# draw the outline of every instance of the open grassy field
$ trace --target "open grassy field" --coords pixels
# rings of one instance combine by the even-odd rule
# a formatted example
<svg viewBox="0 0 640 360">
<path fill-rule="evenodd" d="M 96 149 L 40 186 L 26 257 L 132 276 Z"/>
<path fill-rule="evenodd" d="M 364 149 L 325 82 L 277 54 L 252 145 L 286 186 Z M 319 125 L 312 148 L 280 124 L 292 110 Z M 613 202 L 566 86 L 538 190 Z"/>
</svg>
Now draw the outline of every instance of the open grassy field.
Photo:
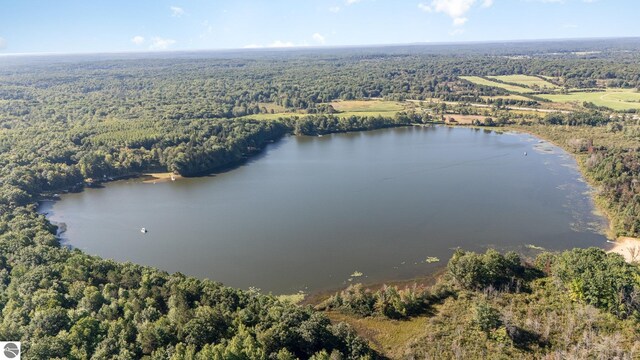
<svg viewBox="0 0 640 360">
<path fill-rule="evenodd" d="M 286 112 L 286 108 L 284 106 L 278 105 L 274 103 L 260 102 L 262 103 L 258 103 L 258 106 L 262 108 L 263 107 L 264 107 L 270 112 L 272 109 L 275 113 L 279 113 Z"/>
<path fill-rule="evenodd" d="M 354 327 L 360 336 L 363 336 L 375 350 L 391 359 L 398 359 L 402 358 L 407 345 L 410 341 L 423 335 L 429 321 L 428 317 L 418 317 L 403 321 L 393 320 L 383 318 L 369 317 L 360 318 L 355 316 L 347 315 L 337 312 L 330 312 L 326 314 L 334 322 L 345 322 Z"/>
<path fill-rule="evenodd" d="M 495 82 L 480 77 L 474 76 L 461 76 L 460 78 L 478 85 L 494 87 L 501 88 L 508 91 L 519 93 L 530 93 L 534 91 L 529 88 Z"/>
<path fill-rule="evenodd" d="M 276 120 L 279 118 L 284 118 L 297 116 L 300 117 L 307 115 L 303 113 L 283 112 L 282 113 L 278 113 L 270 114 L 271 113 L 263 114 L 256 114 L 243 116 L 238 118 L 239 119 L 244 119 L 265 120 Z"/>
<path fill-rule="evenodd" d="M 488 100 L 488 99 L 495 100 L 499 99 L 508 100 L 516 100 L 523 101 L 532 100 L 529 98 L 524 96 L 512 94 L 508 94 L 510 95 L 498 96 L 482 96 L 483 99 Z"/>
<path fill-rule="evenodd" d="M 403 110 L 406 106 L 406 103 L 392 101 L 376 100 L 351 100 L 349 101 L 336 101 L 330 103 L 334 109 L 340 112 L 395 112 Z"/>
<path fill-rule="evenodd" d="M 349 101 L 337 101 L 330 103 L 338 113 L 333 115 L 343 118 L 353 116 L 384 116 L 393 117 L 398 112 L 414 106 L 412 103 L 406 102 L 405 103 L 392 101 L 374 100 L 353 100 Z M 274 120 L 282 117 L 305 116 L 305 113 L 281 112 L 277 112 L 273 114 L 259 114 L 243 116 L 244 119 L 269 120 Z"/>
<path fill-rule="evenodd" d="M 380 116 L 393 117 L 398 112 L 404 110 L 408 107 L 414 106 L 407 102 L 403 103 L 401 102 L 377 100 L 351 100 L 349 101 L 338 101 L 330 103 L 334 109 L 338 111 L 336 115 L 340 117 L 361 116 Z"/>
<path fill-rule="evenodd" d="M 542 88 L 555 89 L 559 87 L 555 85 L 538 77 L 526 75 L 505 75 L 503 76 L 487 76 L 491 79 L 495 79 L 506 82 L 519 84 L 528 87 L 532 88 L 535 86 Z"/>
<path fill-rule="evenodd" d="M 616 110 L 640 109 L 640 92 L 628 89 L 609 89 L 605 91 L 589 92 L 577 92 L 566 94 L 544 94 L 539 96 L 554 102 L 560 102 L 567 103 L 576 102 L 580 104 L 585 101 L 593 103 L 598 106 L 604 106 Z"/>
</svg>

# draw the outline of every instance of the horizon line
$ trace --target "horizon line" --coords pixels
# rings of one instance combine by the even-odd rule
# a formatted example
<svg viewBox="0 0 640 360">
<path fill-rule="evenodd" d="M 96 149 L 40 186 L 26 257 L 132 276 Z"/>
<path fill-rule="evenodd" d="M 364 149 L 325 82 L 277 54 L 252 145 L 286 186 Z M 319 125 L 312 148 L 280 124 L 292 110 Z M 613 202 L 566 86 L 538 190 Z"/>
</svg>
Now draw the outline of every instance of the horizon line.
<svg viewBox="0 0 640 360">
<path fill-rule="evenodd" d="M 306 49 L 311 50 L 363 48 L 396 47 L 407 46 L 432 46 L 455 45 L 494 44 L 523 43 L 546 42 L 557 42 L 599 40 L 621 40 L 625 39 L 629 40 L 636 39 L 640 40 L 640 35 L 638 36 L 619 36 L 597 37 L 555 38 L 518 39 L 500 40 L 483 40 L 451 41 L 396 43 L 364 44 L 334 45 L 299 45 L 280 47 L 260 47 L 218 48 L 150 50 L 124 50 L 114 51 L 78 52 L 38 52 L 4 53 L 0 52 L 0 58 L 5 57 L 52 56 L 97 55 L 138 54 L 142 55 L 151 54 L 187 53 L 200 52 L 228 52 L 237 51 L 248 52 L 291 51 L 302 50 Z"/>
</svg>

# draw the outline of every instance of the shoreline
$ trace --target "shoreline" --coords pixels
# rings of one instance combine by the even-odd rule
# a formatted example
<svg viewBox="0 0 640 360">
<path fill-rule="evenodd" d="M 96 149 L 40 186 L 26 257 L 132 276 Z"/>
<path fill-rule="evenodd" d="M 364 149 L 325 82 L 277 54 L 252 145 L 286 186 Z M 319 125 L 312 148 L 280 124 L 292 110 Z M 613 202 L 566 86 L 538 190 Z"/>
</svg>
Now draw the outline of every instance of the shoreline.
<svg viewBox="0 0 640 360">
<path fill-rule="evenodd" d="M 505 128 L 518 132 L 524 133 L 548 142 L 553 145 L 561 149 L 572 157 L 576 163 L 578 171 L 587 184 L 592 190 L 588 193 L 593 202 L 594 207 L 597 213 L 603 216 L 607 221 L 608 225 L 603 234 L 607 238 L 616 242 L 621 238 L 614 233 L 612 228 L 613 220 L 610 214 L 600 202 L 597 193 L 598 184 L 595 184 L 585 171 L 583 162 L 579 159 L 577 155 L 568 149 L 547 137 L 532 131 L 510 125 Z"/>
<path fill-rule="evenodd" d="M 175 174 L 171 172 L 156 172 L 152 173 L 142 173 L 139 177 L 142 181 L 140 182 L 147 184 L 151 184 L 168 182 L 183 179 L 183 176 Z"/>
<path fill-rule="evenodd" d="M 534 132 L 508 126 L 511 130 L 522 132 L 549 142 L 558 147 L 570 155 L 576 162 L 578 170 L 587 183 L 594 191 L 589 192 L 596 211 L 602 215 L 608 221 L 608 227 L 603 234 L 609 239 L 607 242 L 611 247 L 604 250 L 608 253 L 615 253 L 623 256 L 626 262 L 631 263 L 636 263 L 640 262 L 640 238 L 625 236 L 617 236 L 612 229 L 613 220 L 610 214 L 600 201 L 607 201 L 599 198 L 596 190 L 598 185 L 593 182 L 584 169 L 584 165 L 577 155 L 564 147 L 542 135 Z"/>
<path fill-rule="evenodd" d="M 393 279 L 382 281 L 375 281 L 369 282 L 359 281 L 355 281 L 346 285 L 312 291 L 304 294 L 304 298 L 297 303 L 301 305 L 309 305 L 314 306 L 319 304 L 331 296 L 344 290 L 352 285 L 360 284 L 367 289 L 377 290 L 385 286 L 396 286 L 399 288 L 409 287 L 415 284 L 427 286 L 431 286 L 437 283 L 438 279 L 446 272 L 448 260 L 447 262 L 439 265 L 435 268 L 428 272 L 414 277 L 403 279 Z"/>
<path fill-rule="evenodd" d="M 615 253 L 620 255 L 624 257 L 625 261 L 631 263 L 635 263 L 640 262 L 640 238 L 626 237 L 619 237 L 613 244 L 613 248 L 607 251 L 607 253 Z"/>
<path fill-rule="evenodd" d="M 525 134 L 550 143 L 569 154 L 576 161 L 580 175 L 585 179 L 590 187 L 594 188 L 594 185 L 586 175 L 576 155 L 564 147 L 535 132 L 512 126 L 497 127 L 495 126 L 476 126 L 459 123 L 428 123 L 426 124 L 412 124 L 411 126 L 429 127 L 430 126 L 442 126 L 456 128 L 474 128 L 502 132 L 512 131 L 516 133 Z M 443 273 L 442 269 L 431 271 L 409 279 L 391 279 L 381 282 L 363 283 L 366 287 L 377 288 L 385 284 L 392 285 L 406 286 L 415 283 L 430 283 L 435 282 L 436 278 Z M 164 172 L 144 172 L 128 175 L 127 178 L 132 178 L 141 183 L 148 184 L 164 183 L 172 181 L 171 177 L 173 176 L 175 181 L 184 179 L 182 175 L 177 175 L 171 172 Z M 300 303 L 305 304 L 315 304 L 320 299 L 345 289 L 347 286 L 338 286 L 334 288 L 314 291 L 311 291 L 306 294 Z M 631 247 L 628 242 L 614 246 L 611 242 L 598 246 L 605 251 L 610 252 L 616 251 L 629 253 Z M 593 190 L 591 197 L 594 202 L 594 207 L 603 214 L 602 215 L 607 221 L 610 228 L 611 220 L 607 213 L 600 208 L 594 197 L 595 192 Z M 604 236 L 613 240 L 603 227 Z M 113 181 L 122 180 L 122 177 L 103 182 L 106 183 Z M 273 294 L 277 296 L 296 295 L 297 294 Z M 354 132 L 364 132 L 369 130 L 357 130 Z M 640 250 L 640 240 L 638 240 L 638 246 Z M 383 128 L 378 130 L 384 130 L 390 128 Z M 614 249 L 609 249 L 612 245 Z"/>
</svg>

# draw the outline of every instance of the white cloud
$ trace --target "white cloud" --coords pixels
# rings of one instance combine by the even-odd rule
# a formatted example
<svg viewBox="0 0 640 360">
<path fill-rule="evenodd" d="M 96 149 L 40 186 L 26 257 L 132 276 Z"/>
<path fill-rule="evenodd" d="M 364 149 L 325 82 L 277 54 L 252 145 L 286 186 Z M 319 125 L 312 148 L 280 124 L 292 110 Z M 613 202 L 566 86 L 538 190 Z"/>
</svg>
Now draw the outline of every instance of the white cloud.
<svg viewBox="0 0 640 360">
<path fill-rule="evenodd" d="M 153 37 L 151 40 L 151 44 L 149 47 L 150 50 L 165 50 L 176 43 L 176 40 L 171 39 L 167 39 L 159 37 Z"/>
<path fill-rule="evenodd" d="M 255 44 L 249 44 L 244 46 L 243 47 L 243 48 L 248 49 L 253 49 L 264 48 L 264 46 L 263 45 Z"/>
<path fill-rule="evenodd" d="M 324 36 L 319 33 L 315 33 L 312 35 L 312 39 L 318 43 L 321 44 L 325 44 L 326 40 Z"/>
<path fill-rule="evenodd" d="M 445 14 L 451 18 L 454 26 L 462 26 L 468 21 L 468 17 L 466 15 L 477 2 L 480 2 L 480 6 L 485 8 L 492 7 L 494 0 L 432 0 L 428 3 L 419 3 L 418 8 L 425 12 L 432 13 L 432 12 Z M 550 0 L 554 2 L 558 0 Z M 542 0 L 545 1 L 549 0 Z"/>
<path fill-rule="evenodd" d="M 0 37 L 0 50 L 4 49 L 6 46 L 7 45 L 7 41 L 2 37 Z"/>
<path fill-rule="evenodd" d="M 570 0 L 525 0 L 523 1 L 532 2 L 545 3 L 560 4 L 564 4 L 568 2 Z M 581 0 L 582 3 L 591 4 L 598 2 L 600 1 L 598 0 Z"/>
<path fill-rule="evenodd" d="M 275 41 L 267 46 L 267 47 L 274 48 L 281 48 L 294 47 L 295 45 L 291 42 L 289 41 L 285 42 L 278 40 Z"/>
<path fill-rule="evenodd" d="M 208 20 L 206 20 L 202 23 L 203 31 L 199 37 L 202 39 L 208 38 L 210 36 L 214 33 L 214 29 L 213 25 L 210 24 Z"/>
<path fill-rule="evenodd" d="M 471 6 L 475 3 L 476 0 L 432 0 L 430 4 L 428 5 L 422 3 L 417 6 L 425 11 L 432 12 L 441 12 L 446 14 L 452 18 L 456 18 L 461 17 L 470 10 Z"/>
<path fill-rule="evenodd" d="M 337 13 L 342 9 L 338 6 L 334 6 L 329 8 L 329 11 L 333 13 Z"/>
<path fill-rule="evenodd" d="M 144 43 L 145 42 L 145 38 L 142 36 L 138 35 L 131 38 L 131 42 L 135 44 L 136 45 L 140 45 Z"/>
<path fill-rule="evenodd" d="M 185 12 L 183 8 L 176 6 L 170 6 L 170 9 L 173 17 L 180 17 L 185 14 Z"/>
<path fill-rule="evenodd" d="M 418 8 L 426 12 L 432 12 L 433 10 L 430 6 L 423 3 L 419 3 L 418 6 Z"/>
<path fill-rule="evenodd" d="M 464 17 L 453 18 L 453 25 L 456 26 L 461 26 L 465 24 L 468 20 L 468 18 Z"/>
<path fill-rule="evenodd" d="M 359 2 L 362 0 L 347 0 L 345 1 L 347 5 L 351 5 Z"/>
</svg>

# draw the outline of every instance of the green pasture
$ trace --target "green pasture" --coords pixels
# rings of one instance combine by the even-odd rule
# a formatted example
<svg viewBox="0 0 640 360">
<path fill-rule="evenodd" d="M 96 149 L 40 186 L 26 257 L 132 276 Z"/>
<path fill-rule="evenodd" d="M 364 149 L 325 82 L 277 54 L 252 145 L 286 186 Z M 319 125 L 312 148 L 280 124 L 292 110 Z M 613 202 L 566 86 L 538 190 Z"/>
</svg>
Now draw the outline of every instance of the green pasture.
<svg viewBox="0 0 640 360">
<path fill-rule="evenodd" d="M 337 112 L 332 115 L 342 118 L 353 116 L 380 116 L 393 117 L 396 113 L 414 105 L 409 103 L 405 103 L 393 101 L 375 100 L 351 100 L 349 101 L 336 101 L 330 103 Z M 275 120 L 279 118 L 292 117 L 296 116 L 301 117 L 309 115 L 305 113 L 282 112 L 271 114 L 259 114 L 243 116 L 244 119 L 267 120 Z"/>
<path fill-rule="evenodd" d="M 508 91 L 512 92 L 521 93 L 530 93 L 534 91 L 528 88 L 514 85 L 500 83 L 488 80 L 480 77 L 474 76 L 461 76 L 460 78 L 478 85 L 493 87 L 501 88 Z"/>
<path fill-rule="evenodd" d="M 570 103 L 576 103 L 581 104 L 584 102 L 590 102 L 598 106 L 602 106 L 621 111 L 632 109 L 640 109 L 640 93 L 636 91 L 628 89 L 609 89 L 605 91 L 589 92 L 574 92 L 566 94 L 543 94 L 538 96 L 555 102 Z"/>
<path fill-rule="evenodd" d="M 535 76 L 525 75 L 505 75 L 503 76 L 488 76 L 488 78 L 521 85 L 532 88 L 537 87 L 542 88 L 555 89 L 559 87 L 552 83 Z"/>
</svg>

